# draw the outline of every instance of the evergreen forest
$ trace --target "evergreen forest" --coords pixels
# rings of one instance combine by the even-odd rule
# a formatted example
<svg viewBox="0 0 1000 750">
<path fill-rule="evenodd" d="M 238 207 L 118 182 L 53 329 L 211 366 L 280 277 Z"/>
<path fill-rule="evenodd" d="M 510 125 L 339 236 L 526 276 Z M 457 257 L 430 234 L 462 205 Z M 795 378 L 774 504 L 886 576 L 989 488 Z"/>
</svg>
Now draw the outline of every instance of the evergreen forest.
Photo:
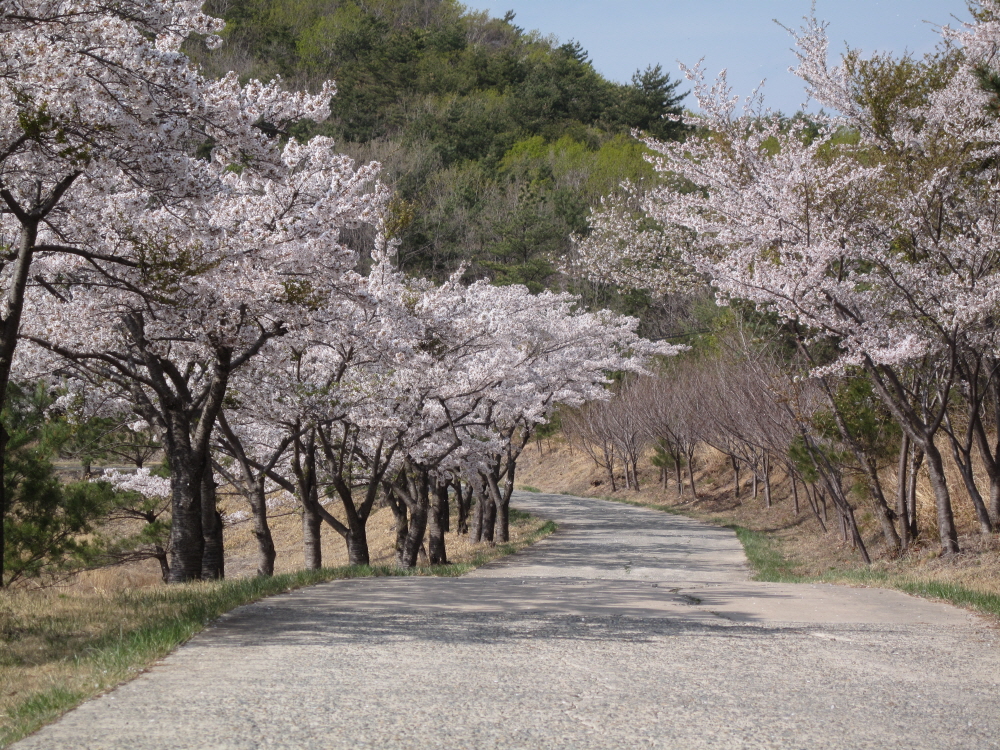
<svg viewBox="0 0 1000 750">
<path fill-rule="evenodd" d="M 243 79 L 269 80 L 279 75 L 289 88 L 311 90 L 330 78 L 338 85 L 328 121 L 298 124 L 293 132 L 298 138 L 321 134 L 333 137 L 341 151 L 361 161 L 377 160 L 383 167 L 381 177 L 393 190 L 391 229 L 400 243 L 399 264 L 406 273 L 442 279 L 464 265 L 467 279 L 488 278 L 496 284 L 523 284 L 534 292 L 547 288 L 577 292 L 588 307 L 607 307 L 643 317 L 646 334 L 658 337 L 679 332 L 677 312 L 641 291 L 624 290 L 562 273 L 573 260 L 571 236 L 587 234 L 589 212 L 627 181 L 641 187 L 656 179 L 635 130 L 667 141 L 682 138 L 685 127 L 665 116 L 680 114 L 685 91 L 659 64 L 637 70 L 628 85 L 610 81 L 596 72 L 580 42 L 559 40 L 519 27 L 512 12 L 499 19 L 448 0 L 213 0 L 205 8 L 226 20 L 225 44 L 214 53 L 191 43 L 191 56 L 211 75 L 237 71 Z"/>
</svg>

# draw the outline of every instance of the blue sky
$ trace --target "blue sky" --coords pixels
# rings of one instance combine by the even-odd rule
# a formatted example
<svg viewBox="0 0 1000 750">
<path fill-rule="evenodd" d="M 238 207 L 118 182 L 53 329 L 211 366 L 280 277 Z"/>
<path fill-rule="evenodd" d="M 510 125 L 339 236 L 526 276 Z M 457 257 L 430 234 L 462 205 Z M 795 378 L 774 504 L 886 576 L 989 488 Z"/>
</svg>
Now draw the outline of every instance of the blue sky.
<svg viewBox="0 0 1000 750">
<path fill-rule="evenodd" d="M 557 36 L 561 42 L 577 39 L 589 53 L 597 70 L 613 80 L 628 81 L 635 70 L 660 62 L 673 78 L 679 78 L 678 59 L 691 66 L 704 56 L 706 71 L 712 78 L 725 67 L 736 94 L 747 95 L 765 78 L 765 101 L 769 107 L 789 113 L 798 110 L 804 99 L 800 82 L 786 70 L 795 62 L 790 36 L 771 19 L 796 29 L 810 9 L 810 0 L 533 0 L 466 0 L 470 8 L 490 10 L 492 15 L 501 16 L 508 10 L 515 10 L 517 26 Z M 817 0 L 817 16 L 830 23 L 831 50 L 840 53 L 846 43 L 863 51 L 931 52 L 938 38 L 932 24 L 956 24 L 955 18 L 968 19 L 965 0 Z M 690 98 L 684 104 L 695 106 Z"/>
</svg>

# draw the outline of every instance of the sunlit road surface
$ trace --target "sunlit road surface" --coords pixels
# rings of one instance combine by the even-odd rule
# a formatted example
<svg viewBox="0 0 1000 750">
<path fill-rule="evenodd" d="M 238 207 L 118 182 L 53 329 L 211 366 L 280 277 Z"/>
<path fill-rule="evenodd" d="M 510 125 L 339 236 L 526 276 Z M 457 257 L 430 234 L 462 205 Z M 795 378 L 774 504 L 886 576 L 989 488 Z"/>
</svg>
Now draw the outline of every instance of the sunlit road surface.
<svg viewBox="0 0 1000 750">
<path fill-rule="evenodd" d="M 132 750 L 183 748 L 421 748 L 803 748 L 1000 748 L 1000 636 L 990 624 L 962 610 L 885 590 L 750 582 L 742 549 L 732 532 L 660 512 L 593 499 L 522 493 L 515 496 L 515 506 L 558 522 L 559 532 L 526 551 L 458 579 L 438 578 L 355 579 L 312 587 L 237 609 L 136 680 L 86 704 L 14 747 L 22 749 L 105 748 Z"/>
</svg>

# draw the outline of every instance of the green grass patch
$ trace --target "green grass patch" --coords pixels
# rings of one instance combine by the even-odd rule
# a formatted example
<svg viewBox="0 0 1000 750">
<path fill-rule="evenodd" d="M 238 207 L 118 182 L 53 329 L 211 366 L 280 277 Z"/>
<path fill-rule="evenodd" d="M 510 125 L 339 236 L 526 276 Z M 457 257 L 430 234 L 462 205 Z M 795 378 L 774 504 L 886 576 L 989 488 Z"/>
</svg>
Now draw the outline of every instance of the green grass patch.
<svg viewBox="0 0 1000 750">
<path fill-rule="evenodd" d="M 818 576 L 805 576 L 794 573 L 795 561 L 783 554 L 779 541 L 770 535 L 735 525 L 727 525 L 734 530 L 743 546 L 754 572 L 753 579 L 758 581 L 788 583 L 830 583 L 895 589 L 918 597 L 942 601 L 988 615 L 1000 618 L 1000 596 L 948 582 L 938 581 L 912 573 L 888 571 L 869 566 L 853 568 L 834 568 Z"/>
<path fill-rule="evenodd" d="M 808 580 L 835 583 L 844 583 L 896 589 L 915 596 L 943 601 L 995 617 L 1000 619 L 1000 595 L 971 589 L 957 584 L 923 578 L 913 574 L 895 573 L 869 568 L 832 570 L 819 577 Z"/>
<path fill-rule="evenodd" d="M 753 579 L 758 581 L 788 583 L 825 583 L 855 585 L 895 589 L 915 596 L 942 601 L 988 615 L 1000 618 L 1000 596 L 947 582 L 937 581 L 911 573 L 896 573 L 868 566 L 854 568 L 832 569 L 818 576 L 805 576 L 794 573 L 795 561 L 783 554 L 779 541 L 770 535 L 735 525 L 727 525 L 734 530 L 743 546 L 754 572 Z"/>
<path fill-rule="evenodd" d="M 725 527 L 732 529 L 743 546 L 747 557 L 753 571 L 753 580 L 767 582 L 801 582 L 805 580 L 802 576 L 795 575 L 792 571 L 794 563 L 783 554 L 777 540 L 766 534 L 733 524 L 729 524 Z"/>
<path fill-rule="evenodd" d="M 541 493 L 542 491 L 538 488 L 532 486 L 526 485 L 522 485 L 517 488 L 521 491 L 533 493 Z"/>
<path fill-rule="evenodd" d="M 554 532 L 555 524 L 548 520 L 514 541 L 484 548 L 469 561 L 455 564 L 402 569 L 390 565 L 368 566 L 348 566 L 276 575 L 269 578 L 251 578 L 167 586 L 159 588 L 125 590 L 111 595 L 101 604 L 109 613 L 141 624 L 82 641 L 70 659 L 73 663 L 72 684 L 54 684 L 49 688 L 28 694 L 9 707 L 0 728 L 0 747 L 5 747 L 38 729 L 84 701 L 130 679 L 192 637 L 214 620 L 237 607 L 306 586 L 337 580 L 367 577 L 412 576 L 460 576 L 495 559 L 512 554 Z M 511 509 L 512 521 L 516 511 L 519 519 L 528 515 Z"/>
</svg>

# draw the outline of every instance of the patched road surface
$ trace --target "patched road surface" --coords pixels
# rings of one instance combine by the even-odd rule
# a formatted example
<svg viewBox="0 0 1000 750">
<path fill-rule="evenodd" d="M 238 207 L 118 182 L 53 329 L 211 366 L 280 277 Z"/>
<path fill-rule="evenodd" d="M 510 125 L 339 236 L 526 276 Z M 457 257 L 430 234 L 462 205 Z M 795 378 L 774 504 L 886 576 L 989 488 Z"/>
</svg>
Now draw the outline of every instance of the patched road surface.
<svg viewBox="0 0 1000 750">
<path fill-rule="evenodd" d="M 731 532 L 676 516 L 599 500 L 519 492 L 513 504 L 556 522 L 560 531 L 530 549 L 459 579 L 429 578 L 363 579 L 323 584 L 236 609 L 141 677 L 84 705 L 14 747 L 20 749 L 350 749 L 443 748 L 535 749 L 860 748 L 1000 748 L 1000 635 L 989 623 L 958 609 L 885 590 L 750 582 L 741 546 Z"/>
</svg>

